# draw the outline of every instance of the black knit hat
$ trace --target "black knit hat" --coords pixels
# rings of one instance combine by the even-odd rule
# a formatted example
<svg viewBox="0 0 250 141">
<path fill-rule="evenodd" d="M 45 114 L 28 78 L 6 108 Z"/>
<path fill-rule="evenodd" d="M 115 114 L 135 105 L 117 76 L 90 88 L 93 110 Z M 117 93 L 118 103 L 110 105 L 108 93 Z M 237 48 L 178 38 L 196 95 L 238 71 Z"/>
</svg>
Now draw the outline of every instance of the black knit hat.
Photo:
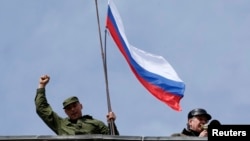
<svg viewBox="0 0 250 141">
<path fill-rule="evenodd" d="M 212 118 L 210 114 L 208 114 L 206 110 L 201 108 L 197 108 L 192 110 L 188 113 L 188 119 L 189 119 L 195 116 L 203 115 L 207 117 L 207 120 L 210 120 Z"/>
</svg>

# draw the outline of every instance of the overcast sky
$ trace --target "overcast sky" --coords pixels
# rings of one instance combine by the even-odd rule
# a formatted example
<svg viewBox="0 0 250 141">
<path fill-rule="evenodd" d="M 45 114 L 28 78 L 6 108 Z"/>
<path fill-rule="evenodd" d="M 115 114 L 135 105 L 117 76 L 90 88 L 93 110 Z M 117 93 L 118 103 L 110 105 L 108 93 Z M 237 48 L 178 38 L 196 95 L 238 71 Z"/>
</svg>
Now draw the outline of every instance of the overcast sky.
<svg viewBox="0 0 250 141">
<path fill-rule="evenodd" d="M 249 124 L 250 114 L 250 95 L 249 91 L 250 81 L 250 0 L 179 0 L 114 0 L 123 22 L 128 41 L 134 46 L 148 52 L 163 56 L 173 67 L 187 87 L 180 103 L 183 110 L 179 112 L 175 111 L 151 95 L 140 83 L 133 74 L 124 58 L 108 34 L 107 39 L 108 82 L 112 109 L 117 116 L 116 123 L 121 135 L 142 136 L 167 136 L 180 131 L 186 126 L 187 114 L 191 109 L 199 107 L 204 108 L 211 114 L 213 119 L 218 119 L 224 124 Z M 99 38 L 95 2 L 94 0 L 0 0 L 0 67 L 1 71 L 0 88 L 1 101 L 0 106 L 1 117 L 0 122 L 0 136 L 11 135 L 55 135 L 36 114 L 34 100 L 40 76 L 44 74 L 50 75 L 51 79 L 46 88 L 47 98 L 53 109 L 62 117 L 67 117 L 62 108 L 62 101 L 72 95 L 78 96 L 84 106 L 83 113 L 106 122 L 107 105 L 105 83 Z M 98 4 L 102 36 L 104 41 L 104 30 L 107 11 L 107 0 L 98 0 Z"/>
</svg>

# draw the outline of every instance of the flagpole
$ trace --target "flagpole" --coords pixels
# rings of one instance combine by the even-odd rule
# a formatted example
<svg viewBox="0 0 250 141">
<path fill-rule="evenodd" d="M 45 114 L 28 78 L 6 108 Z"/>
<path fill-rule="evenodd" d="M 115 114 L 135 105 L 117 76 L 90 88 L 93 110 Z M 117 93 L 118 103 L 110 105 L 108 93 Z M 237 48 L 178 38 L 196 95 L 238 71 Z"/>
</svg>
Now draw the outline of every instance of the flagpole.
<svg viewBox="0 0 250 141">
<path fill-rule="evenodd" d="M 106 29 L 105 32 L 105 47 L 103 48 L 102 40 L 101 35 L 100 21 L 99 18 L 98 5 L 97 0 L 95 0 L 96 10 L 98 24 L 99 36 L 100 42 L 101 52 L 103 65 L 104 71 L 105 80 L 106 88 L 107 104 L 108 108 L 108 112 L 112 112 L 110 97 L 109 93 L 108 80 L 107 66 L 106 55 Z M 110 131 L 111 131 L 111 135 L 115 135 L 114 126 L 114 122 L 112 118 L 111 121 L 108 123 L 110 128 L 111 128 Z"/>
</svg>

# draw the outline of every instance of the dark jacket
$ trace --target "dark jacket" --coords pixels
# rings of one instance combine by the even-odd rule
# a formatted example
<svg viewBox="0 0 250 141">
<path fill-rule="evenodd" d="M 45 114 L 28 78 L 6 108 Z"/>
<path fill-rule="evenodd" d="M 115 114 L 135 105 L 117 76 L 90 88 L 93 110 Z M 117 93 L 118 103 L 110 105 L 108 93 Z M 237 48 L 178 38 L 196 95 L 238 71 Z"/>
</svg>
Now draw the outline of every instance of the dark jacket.
<svg viewBox="0 0 250 141">
<path fill-rule="evenodd" d="M 48 103 L 45 94 L 45 88 L 41 88 L 37 90 L 35 99 L 36 111 L 39 116 L 46 124 L 52 130 L 58 135 L 70 135 L 89 134 L 105 134 L 110 135 L 110 130 L 107 125 L 103 122 L 99 120 L 95 119 L 91 116 L 89 115 L 85 115 L 81 117 L 83 118 L 78 119 L 76 123 L 71 122 L 68 118 L 63 118 L 59 116 L 53 111 L 51 107 Z M 115 125 L 114 124 L 115 131 L 115 135 L 119 135 L 119 133 Z"/>
<path fill-rule="evenodd" d="M 184 128 L 181 133 L 175 133 L 170 136 L 174 136 L 172 137 L 177 136 L 191 136 L 198 137 L 200 133 L 198 132 L 197 132 L 190 130 L 186 130 L 188 129 Z"/>
</svg>

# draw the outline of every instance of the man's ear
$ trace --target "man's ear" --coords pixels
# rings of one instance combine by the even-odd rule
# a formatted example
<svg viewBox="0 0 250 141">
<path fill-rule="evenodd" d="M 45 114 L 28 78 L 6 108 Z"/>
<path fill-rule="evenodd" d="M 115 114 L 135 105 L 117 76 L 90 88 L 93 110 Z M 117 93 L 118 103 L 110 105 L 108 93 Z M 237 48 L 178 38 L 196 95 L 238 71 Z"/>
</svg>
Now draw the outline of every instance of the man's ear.
<svg viewBox="0 0 250 141">
<path fill-rule="evenodd" d="M 193 119 L 194 118 L 190 118 L 189 120 L 188 118 L 188 125 L 190 125 Z"/>
<path fill-rule="evenodd" d="M 83 105 L 81 104 L 80 103 L 81 109 L 83 109 Z"/>
</svg>

